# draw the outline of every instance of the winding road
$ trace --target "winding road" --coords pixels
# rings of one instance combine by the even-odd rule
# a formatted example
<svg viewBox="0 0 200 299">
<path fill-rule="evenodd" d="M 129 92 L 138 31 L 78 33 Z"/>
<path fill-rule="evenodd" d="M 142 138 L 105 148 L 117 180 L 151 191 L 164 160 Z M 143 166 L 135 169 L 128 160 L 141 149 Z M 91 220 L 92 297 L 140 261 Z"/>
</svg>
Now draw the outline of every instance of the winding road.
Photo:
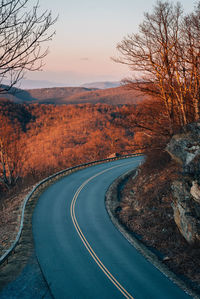
<svg viewBox="0 0 200 299">
<path fill-rule="evenodd" d="M 76 172 L 60 180 L 51 186 L 41 195 L 33 215 L 33 231 L 36 253 L 42 270 L 54 298 L 59 299 L 71 298 L 76 299 L 113 298 L 158 299 L 185 299 L 190 297 L 167 278 L 153 266 L 140 254 L 135 249 L 114 226 L 107 213 L 104 201 L 105 193 L 111 183 L 120 175 L 138 166 L 143 157 L 134 157 L 89 167 Z"/>
</svg>

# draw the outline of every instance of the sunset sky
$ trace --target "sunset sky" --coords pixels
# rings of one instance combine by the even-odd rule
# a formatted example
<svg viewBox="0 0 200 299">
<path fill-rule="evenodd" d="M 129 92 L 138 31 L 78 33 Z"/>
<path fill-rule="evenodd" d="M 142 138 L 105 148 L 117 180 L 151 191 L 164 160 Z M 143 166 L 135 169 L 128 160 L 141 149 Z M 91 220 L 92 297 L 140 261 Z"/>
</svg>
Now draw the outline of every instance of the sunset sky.
<svg viewBox="0 0 200 299">
<path fill-rule="evenodd" d="M 117 55 L 116 48 L 117 43 L 121 41 L 123 37 L 134 32 L 137 32 L 138 24 L 142 22 L 143 18 L 143 12 L 151 10 L 156 1 L 150 0 L 40 0 L 40 5 L 43 10 L 47 9 L 52 11 L 53 16 L 59 15 L 59 19 L 55 25 L 56 34 L 53 40 L 48 44 L 50 53 L 45 59 L 45 65 L 43 72 L 26 73 L 26 79 L 48 81 L 66 86 L 76 86 L 84 83 L 100 81 L 119 81 L 129 74 L 127 67 L 113 62 L 110 58 Z M 195 0 L 182 0 L 180 1 L 185 11 L 189 12 L 193 7 L 196 2 Z"/>
</svg>

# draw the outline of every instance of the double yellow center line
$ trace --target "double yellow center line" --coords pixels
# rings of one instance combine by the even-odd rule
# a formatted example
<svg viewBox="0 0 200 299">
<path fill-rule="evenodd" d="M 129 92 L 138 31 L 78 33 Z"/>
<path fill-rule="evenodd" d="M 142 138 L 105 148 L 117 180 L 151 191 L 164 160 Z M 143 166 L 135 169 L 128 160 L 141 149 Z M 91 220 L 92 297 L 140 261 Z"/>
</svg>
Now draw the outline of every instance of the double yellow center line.
<svg viewBox="0 0 200 299">
<path fill-rule="evenodd" d="M 121 166 L 122 165 L 118 165 L 113 167 L 112 167 L 102 171 L 94 175 L 85 181 L 77 190 L 72 200 L 70 208 L 70 212 L 73 223 L 76 230 L 82 242 L 86 248 L 93 259 L 99 267 L 109 279 L 117 288 L 124 296 L 125 298 L 134 299 L 128 292 L 117 280 L 109 271 L 96 254 L 87 240 L 80 227 L 77 221 L 75 213 L 75 207 L 77 199 L 80 193 L 85 186 L 92 180 L 98 176 L 110 170 Z"/>
</svg>

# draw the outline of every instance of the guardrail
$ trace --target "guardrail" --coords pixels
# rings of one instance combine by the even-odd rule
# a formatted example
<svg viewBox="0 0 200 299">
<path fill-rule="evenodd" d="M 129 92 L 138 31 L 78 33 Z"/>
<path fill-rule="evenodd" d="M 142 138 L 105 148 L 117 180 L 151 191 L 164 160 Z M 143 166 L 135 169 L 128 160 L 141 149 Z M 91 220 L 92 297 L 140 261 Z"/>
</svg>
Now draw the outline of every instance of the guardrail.
<svg viewBox="0 0 200 299">
<path fill-rule="evenodd" d="M 143 153 L 135 153 L 137 154 L 132 154 L 121 156 L 110 158 L 94 161 L 87 163 L 82 164 L 69 168 L 60 171 L 42 180 L 36 185 L 35 185 L 30 193 L 25 198 L 22 210 L 20 225 L 20 227 L 14 242 L 13 243 L 10 247 L 0 258 L 0 265 L 4 263 L 8 258 L 14 250 L 18 243 L 20 239 L 22 233 L 24 221 L 24 215 L 26 207 L 27 204 L 29 200 L 39 187 L 48 181 L 61 175 L 66 173 L 66 175 L 67 175 L 74 171 L 94 165 L 100 164 L 106 162 L 107 162 L 124 159 L 136 156 L 141 156 L 145 154 Z"/>
</svg>

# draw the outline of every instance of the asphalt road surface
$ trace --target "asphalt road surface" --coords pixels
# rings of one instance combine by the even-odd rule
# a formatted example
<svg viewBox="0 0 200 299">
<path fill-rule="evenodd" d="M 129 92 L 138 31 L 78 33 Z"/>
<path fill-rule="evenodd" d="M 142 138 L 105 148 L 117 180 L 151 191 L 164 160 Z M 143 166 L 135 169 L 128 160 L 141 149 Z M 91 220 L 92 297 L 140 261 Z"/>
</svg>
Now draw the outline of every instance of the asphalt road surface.
<svg viewBox="0 0 200 299">
<path fill-rule="evenodd" d="M 135 157 L 127 159 L 111 162 L 90 167 L 76 172 L 62 179 L 48 188 L 40 197 L 33 216 L 33 231 L 36 253 L 42 270 L 54 298 L 59 299 L 72 298 L 76 299 L 105 298 L 165 299 L 185 299 L 190 297 L 153 266 L 140 254 L 134 248 L 121 234 L 112 223 L 106 211 L 104 201 L 105 193 L 112 181 L 122 174 L 138 166 L 143 157 Z"/>
</svg>

